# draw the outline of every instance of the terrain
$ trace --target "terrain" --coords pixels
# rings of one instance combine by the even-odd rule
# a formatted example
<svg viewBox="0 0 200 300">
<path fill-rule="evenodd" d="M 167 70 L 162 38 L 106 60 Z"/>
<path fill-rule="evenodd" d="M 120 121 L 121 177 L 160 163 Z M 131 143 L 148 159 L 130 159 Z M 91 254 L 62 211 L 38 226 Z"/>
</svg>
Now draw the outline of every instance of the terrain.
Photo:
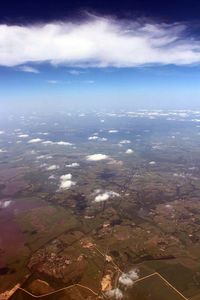
<svg viewBox="0 0 200 300">
<path fill-rule="evenodd" d="M 200 299 L 200 159 L 200 111 L 142 111 L 98 112 L 58 112 L 53 115 L 32 113 L 18 116 L 11 116 L 0 123 L 0 299 L 41 299 L 93 299 L 174 300 L 185 299 L 196 300 Z"/>
</svg>

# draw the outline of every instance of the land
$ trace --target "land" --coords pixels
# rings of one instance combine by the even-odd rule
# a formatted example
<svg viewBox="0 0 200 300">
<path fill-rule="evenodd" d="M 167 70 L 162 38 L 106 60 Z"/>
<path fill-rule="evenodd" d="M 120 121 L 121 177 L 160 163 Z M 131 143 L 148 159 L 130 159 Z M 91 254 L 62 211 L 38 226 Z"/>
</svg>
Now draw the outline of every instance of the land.
<svg viewBox="0 0 200 300">
<path fill-rule="evenodd" d="M 69 115 L 43 116 L 29 115 L 1 125 L 5 133 L 0 135 L 0 176 L 0 299 L 34 299 L 34 295 L 42 299 L 133 299 L 137 300 L 182 299 L 199 300 L 200 296 L 200 161 L 199 153 L 200 141 L 199 112 L 168 112 L 96 113 L 81 115 Z M 132 285 L 126 286 L 120 283 L 120 275 L 127 274 L 132 270 L 138 274 Z M 71 187 L 60 190 L 61 177 L 68 174 Z M 103 154 L 107 156 L 105 160 L 88 160 L 88 155 Z M 120 289 L 123 298 L 117 294 L 108 294 L 115 289 Z M 109 195 L 106 200 L 96 197 L 105 194 Z M 7 292 L 16 286 L 11 297 Z M 60 140 L 71 144 L 57 144 Z M 39 142 L 29 142 L 40 137 Z M 132 153 L 126 153 L 127 149 L 131 149 Z M 26 134 L 26 138 L 19 137 Z"/>
</svg>

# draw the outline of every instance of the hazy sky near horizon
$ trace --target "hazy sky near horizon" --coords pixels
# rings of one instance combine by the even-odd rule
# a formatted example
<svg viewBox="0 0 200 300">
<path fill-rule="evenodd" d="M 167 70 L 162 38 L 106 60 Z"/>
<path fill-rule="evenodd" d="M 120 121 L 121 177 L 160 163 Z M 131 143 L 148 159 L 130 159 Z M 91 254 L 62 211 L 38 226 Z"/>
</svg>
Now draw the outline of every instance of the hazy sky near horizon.
<svg viewBox="0 0 200 300">
<path fill-rule="evenodd" d="M 142 108 L 200 108 L 200 3 L 196 1 L 169 1 L 164 5 L 157 1 L 109 1 L 109 4 L 104 1 L 78 1 L 66 3 L 66 1 L 43 1 L 37 4 L 33 1 L 15 1 L 4 3 L 0 13 L 0 97 L 1 107 L 6 109 L 11 106 L 15 109 L 26 106 L 55 105 L 59 103 L 71 108 L 75 107 Z"/>
</svg>

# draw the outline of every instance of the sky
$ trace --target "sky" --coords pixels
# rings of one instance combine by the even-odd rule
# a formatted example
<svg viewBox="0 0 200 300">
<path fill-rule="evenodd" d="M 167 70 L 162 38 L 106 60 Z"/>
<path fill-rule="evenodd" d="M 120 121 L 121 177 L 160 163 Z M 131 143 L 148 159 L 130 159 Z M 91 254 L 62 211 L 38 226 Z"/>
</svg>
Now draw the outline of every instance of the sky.
<svg viewBox="0 0 200 300">
<path fill-rule="evenodd" d="M 175 0 L 162 2 L 153 0 L 121 1 L 64 1 L 59 0 L 55 1 L 12 0 L 2 2 L 0 13 L 0 101 L 2 110 L 18 109 L 40 107 L 48 108 L 60 105 L 70 108 L 98 108 L 175 109 L 200 109 L 200 2 L 196 0 L 184 1 Z"/>
</svg>

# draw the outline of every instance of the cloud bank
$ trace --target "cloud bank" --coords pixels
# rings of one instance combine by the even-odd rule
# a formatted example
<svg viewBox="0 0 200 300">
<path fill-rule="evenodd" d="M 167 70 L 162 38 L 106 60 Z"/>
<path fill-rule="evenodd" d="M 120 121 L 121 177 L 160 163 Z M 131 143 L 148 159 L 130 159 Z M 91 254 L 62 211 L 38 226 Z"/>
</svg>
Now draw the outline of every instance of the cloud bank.
<svg viewBox="0 0 200 300">
<path fill-rule="evenodd" d="M 76 67 L 134 67 L 151 64 L 165 64 L 188 65 L 200 62 L 200 40 L 188 36 L 188 27 L 183 24 L 171 24 L 143 22 L 137 20 L 129 21 L 116 20 L 108 17 L 93 17 L 80 22 L 61 22 L 44 24 L 22 25 L 23 26 L 2 24 L 0 26 L 0 65 L 10 67 L 33 63 L 49 63 L 53 65 L 62 65 Z M 26 71 L 31 71 L 30 67 L 21 67 Z"/>
</svg>

